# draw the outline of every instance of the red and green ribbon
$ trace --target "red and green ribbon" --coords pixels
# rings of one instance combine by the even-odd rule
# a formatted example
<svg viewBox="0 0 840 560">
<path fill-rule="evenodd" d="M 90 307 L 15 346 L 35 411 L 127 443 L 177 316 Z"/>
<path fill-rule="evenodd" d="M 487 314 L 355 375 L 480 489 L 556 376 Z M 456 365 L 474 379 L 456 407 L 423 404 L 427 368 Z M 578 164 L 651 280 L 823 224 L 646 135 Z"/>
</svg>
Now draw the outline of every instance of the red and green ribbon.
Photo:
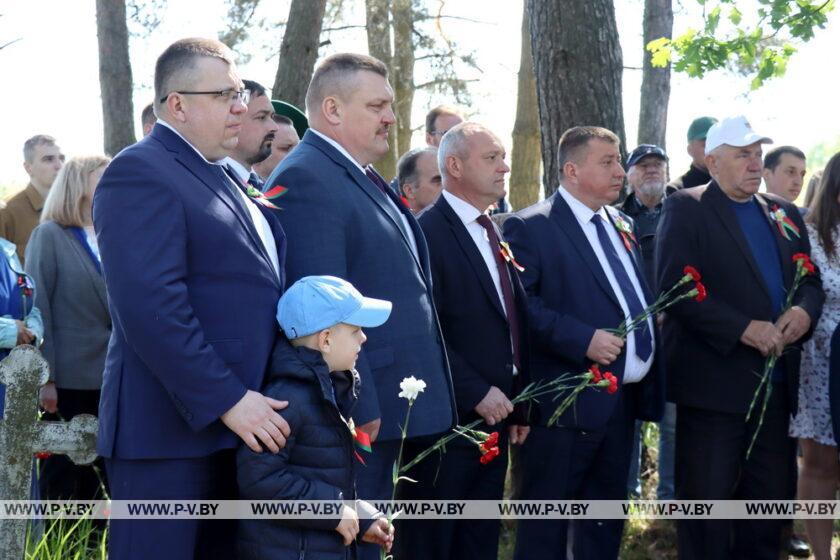
<svg viewBox="0 0 840 560">
<path fill-rule="evenodd" d="M 354 450 L 354 454 L 356 458 L 362 465 L 367 465 L 359 453 L 358 449 L 367 453 L 372 453 L 371 443 L 369 434 L 356 428 L 352 428 L 351 432 L 353 436 Z"/>
</svg>

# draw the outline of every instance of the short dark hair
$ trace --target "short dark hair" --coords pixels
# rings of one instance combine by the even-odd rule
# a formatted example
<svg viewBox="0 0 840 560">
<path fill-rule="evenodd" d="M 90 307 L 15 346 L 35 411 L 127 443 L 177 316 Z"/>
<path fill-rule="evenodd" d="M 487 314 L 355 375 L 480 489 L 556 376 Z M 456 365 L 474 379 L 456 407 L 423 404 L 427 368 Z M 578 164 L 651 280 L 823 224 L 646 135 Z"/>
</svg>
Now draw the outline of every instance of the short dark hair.
<svg viewBox="0 0 840 560">
<path fill-rule="evenodd" d="M 208 57 L 219 59 L 231 65 L 235 64 L 232 51 L 225 45 L 217 40 L 202 38 L 185 38 L 172 44 L 157 58 L 154 77 L 155 101 L 155 107 L 172 91 L 173 83 L 176 77 L 192 71 L 195 67 L 195 63 L 199 58 Z"/>
<path fill-rule="evenodd" d="M 254 98 L 264 96 L 267 94 L 266 88 L 257 82 L 251 80 L 243 79 L 244 88 L 250 92 L 251 98 Z"/>
<path fill-rule="evenodd" d="M 156 122 L 157 118 L 154 112 L 154 103 L 150 103 L 141 111 L 141 125 L 145 126 L 148 125 L 152 125 Z"/>
<path fill-rule="evenodd" d="M 451 115 L 463 117 L 463 116 L 459 110 L 453 107 L 444 105 L 440 105 L 435 107 L 428 112 L 425 118 L 425 128 L 427 133 L 432 133 L 436 131 L 435 124 L 438 117 L 442 115 Z"/>
<path fill-rule="evenodd" d="M 418 179 L 417 163 L 421 155 L 426 154 L 434 156 L 437 149 L 425 147 L 426 148 L 416 148 L 407 152 L 401 156 L 397 164 L 397 178 L 400 194 L 403 194 L 403 185 L 411 183 L 415 183 Z"/>
<path fill-rule="evenodd" d="M 347 79 L 362 71 L 367 71 L 375 73 L 387 79 L 388 75 L 388 69 L 382 61 L 370 56 L 352 53 L 340 53 L 331 56 L 324 60 L 316 69 L 309 84 L 305 99 L 307 113 L 313 114 L 317 106 L 329 95 L 347 96 L 348 90 Z"/>
<path fill-rule="evenodd" d="M 806 160 L 805 154 L 798 148 L 791 146 L 780 146 L 770 151 L 764 156 L 763 167 L 771 171 L 775 171 L 776 167 L 779 165 L 781 158 L 784 154 L 789 154 L 799 159 Z"/>
<path fill-rule="evenodd" d="M 590 141 L 594 139 L 618 145 L 620 144 L 620 140 L 616 134 L 606 128 L 594 126 L 578 126 L 566 130 L 561 137 L 558 144 L 558 153 L 557 157 L 558 167 L 558 175 L 560 179 L 564 178 L 564 174 L 563 170 L 565 163 L 578 157 L 583 148 L 587 147 Z"/>
</svg>

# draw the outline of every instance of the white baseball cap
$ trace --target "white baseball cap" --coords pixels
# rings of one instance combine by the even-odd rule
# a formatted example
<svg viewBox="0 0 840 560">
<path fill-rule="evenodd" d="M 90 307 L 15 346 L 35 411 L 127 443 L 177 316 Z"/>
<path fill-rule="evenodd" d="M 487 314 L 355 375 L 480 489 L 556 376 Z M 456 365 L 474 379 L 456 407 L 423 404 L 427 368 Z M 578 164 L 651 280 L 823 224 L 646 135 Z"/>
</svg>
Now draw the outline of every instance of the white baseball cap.
<svg viewBox="0 0 840 560">
<path fill-rule="evenodd" d="M 707 155 L 716 148 L 722 145 L 728 145 L 736 147 L 741 147 L 748 146 L 757 142 L 764 143 L 773 143 L 772 139 L 754 132 L 750 124 L 744 115 L 726 118 L 715 124 L 709 129 L 706 137 L 705 152 Z"/>
</svg>

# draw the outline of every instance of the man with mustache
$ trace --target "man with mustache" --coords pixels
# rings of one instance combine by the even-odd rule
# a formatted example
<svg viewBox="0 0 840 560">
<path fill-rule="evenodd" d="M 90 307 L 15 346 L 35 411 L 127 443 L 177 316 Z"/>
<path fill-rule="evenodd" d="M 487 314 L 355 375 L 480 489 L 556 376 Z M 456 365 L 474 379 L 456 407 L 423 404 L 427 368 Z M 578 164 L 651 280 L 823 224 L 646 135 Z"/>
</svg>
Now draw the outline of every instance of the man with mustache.
<svg viewBox="0 0 840 560">
<path fill-rule="evenodd" d="M 372 167 L 388 150 L 388 131 L 395 122 L 393 107 L 394 96 L 384 63 L 366 55 L 343 53 L 326 58 L 314 72 L 305 98 L 310 127 L 297 147 L 283 160 L 267 182 L 269 188 L 281 185 L 289 189 L 280 201 L 284 210 L 278 215 L 290 239 L 286 268 L 291 282 L 309 275 L 333 275 L 349 281 L 364 294 L 393 302 L 393 312 L 386 327 L 370 329 L 356 366 L 361 378 L 360 396 L 353 417 L 354 423 L 374 440 L 373 453 L 364 457 L 366 466 L 361 469 L 358 484 L 359 498 L 380 500 L 390 498 L 392 490 L 392 468 L 400 446 L 400 426 L 406 417 L 407 401 L 398 397 L 400 380 L 413 374 L 427 385 L 413 406 L 407 440 L 408 456 L 421 443 L 416 438 L 437 435 L 451 428 L 455 421 L 454 393 L 433 296 L 429 255 L 424 235 L 413 215 Z M 360 546 L 360 558 L 379 558 L 379 551 L 371 545 Z"/>
<path fill-rule="evenodd" d="M 247 112 L 242 119 L 242 126 L 237 146 L 232 150 L 231 156 L 225 159 L 224 163 L 242 183 L 262 191 L 263 182 L 259 175 L 253 170 L 252 166 L 267 159 L 272 154 L 272 143 L 279 128 L 274 119 L 275 112 L 270 99 L 264 87 L 258 83 L 250 80 L 243 80 L 244 87 L 251 93 Z"/>
<path fill-rule="evenodd" d="M 792 308 L 783 312 L 795 273 L 794 254 L 811 252 L 807 232 L 797 207 L 777 195 L 758 193 L 762 175 L 762 145 L 773 141 L 755 132 L 743 115 L 722 120 L 708 130 L 705 161 L 713 180 L 707 185 L 681 190 L 666 199 L 657 239 L 656 258 L 659 287 L 670 287 L 683 275 L 685 265 L 697 265 L 709 295 L 701 304 L 686 300 L 667 310 L 663 324 L 664 351 L 668 376 L 668 400 L 677 404 L 675 480 L 678 500 L 782 500 L 795 498 L 795 440 L 788 436 L 789 419 L 798 395 L 801 342 L 809 336 L 819 317 L 824 297 L 818 273 L 807 276 L 792 297 Z M 680 559 L 738 558 L 769 559 L 779 558 L 784 518 L 735 520 L 682 520 L 678 522 L 678 550 Z M 764 414 L 754 413 L 745 421 L 767 360 L 772 354 L 779 357 L 769 379 L 770 394 Z"/>
</svg>

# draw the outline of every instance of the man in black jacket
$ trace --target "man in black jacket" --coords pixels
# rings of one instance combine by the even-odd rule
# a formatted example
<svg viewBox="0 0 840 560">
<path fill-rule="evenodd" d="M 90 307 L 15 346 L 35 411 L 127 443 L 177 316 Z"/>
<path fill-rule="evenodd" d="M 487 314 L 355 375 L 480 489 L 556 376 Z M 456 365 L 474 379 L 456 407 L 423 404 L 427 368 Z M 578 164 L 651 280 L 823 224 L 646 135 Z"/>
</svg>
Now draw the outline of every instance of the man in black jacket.
<svg viewBox="0 0 840 560">
<path fill-rule="evenodd" d="M 714 180 L 708 185 L 682 191 L 667 198 L 658 236 L 656 257 L 659 286 L 672 286 L 688 264 L 698 268 L 709 297 L 700 304 L 688 300 L 669 309 L 663 327 L 669 399 L 677 404 L 676 487 L 678 499 L 792 499 L 795 491 L 795 441 L 787 436 L 790 411 L 796 409 L 800 352 L 798 346 L 816 324 L 824 298 L 818 275 L 809 275 L 792 296 L 792 308 L 785 310 L 785 298 L 792 285 L 796 269 L 791 256 L 811 252 L 806 229 L 797 209 L 779 196 L 758 194 L 762 169 L 762 144 L 771 140 L 754 133 L 744 117 L 734 117 L 711 127 L 706 143 L 706 161 Z M 683 521 L 677 528 L 680 559 L 739 558 L 774 559 L 779 557 L 783 520 Z M 760 425 L 758 412 L 745 420 L 768 355 L 780 356 L 770 378 L 771 395 Z M 754 448 L 746 455 L 756 432 Z"/>
<path fill-rule="evenodd" d="M 413 474 L 431 491 L 422 497 L 433 499 L 497 500 L 502 498 L 508 460 L 507 445 L 523 443 L 530 430 L 520 417 L 513 421 L 511 399 L 524 385 L 528 369 L 526 299 L 513 262 L 505 256 L 502 234 L 484 212 L 505 194 L 505 176 L 510 169 L 505 162 L 505 151 L 498 137 L 484 127 L 474 123 L 462 123 L 449 130 L 439 146 L 438 158 L 444 189 L 437 202 L 420 215 L 419 220 L 429 246 L 435 300 L 451 366 L 458 416 L 462 425 L 481 418 L 485 422 L 478 429 L 489 432 L 498 430 L 500 455 L 487 464 L 474 444 L 465 440 L 458 440 L 449 445 L 439 464 L 437 460 L 428 460 Z M 420 534 L 406 528 L 401 545 L 413 558 L 458 559 L 496 559 L 500 526 L 498 519 L 462 521 L 436 520 Z"/>
</svg>

